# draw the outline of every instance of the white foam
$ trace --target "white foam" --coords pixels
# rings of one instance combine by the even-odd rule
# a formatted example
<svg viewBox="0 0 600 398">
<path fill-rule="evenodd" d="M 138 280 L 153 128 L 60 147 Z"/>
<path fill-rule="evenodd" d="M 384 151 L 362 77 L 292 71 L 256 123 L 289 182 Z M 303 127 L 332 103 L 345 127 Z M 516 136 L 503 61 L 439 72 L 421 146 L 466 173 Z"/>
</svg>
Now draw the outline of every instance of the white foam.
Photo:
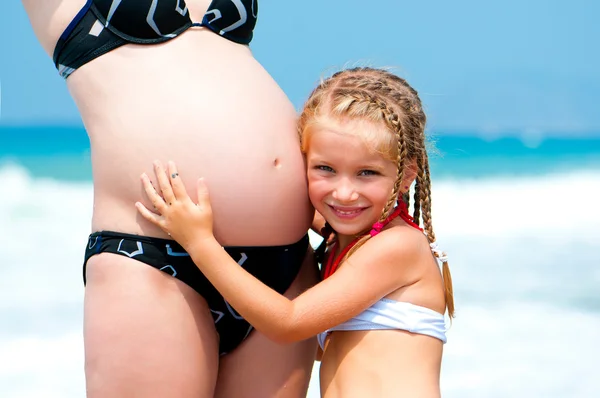
<svg viewBox="0 0 600 398">
<path fill-rule="evenodd" d="M 81 294 L 73 295 L 73 286 L 81 285 L 81 272 L 76 271 L 83 258 L 83 248 L 90 230 L 92 195 L 92 187 L 90 183 L 63 183 L 50 180 L 33 180 L 22 168 L 12 167 L 0 168 L 0 186 L 4 188 L 8 194 L 0 195 L 0 255 L 2 259 L 2 278 L 0 278 L 0 309 L 17 301 L 20 306 L 36 306 L 44 303 L 41 297 L 51 297 L 54 302 L 65 303 L 79 301 Z"/>
<path fill-rule="evenodd" d="M 43 331 L 38 336 L 16 337 L 12 339 L 0 340 L 0 384 L 2 388 L 2 397 L 11 398 L 34 398 L 38 397 L 53 398 L 85 397 L 85 386 L 83 368 L 83 344 L 81 332 L 65 331 L 65 333 L 57 338 L 51 338 L 43 337 Z"/>
<path fill-rule="evenodd" d="M 547 305 L 513 302 L 508 301 L 501 305 L 478 306 L 473 304 L 466 305 L 448 333 L 449 340 L 445 347 L 441 383 L 444 397 L 453 398 L 485 397 L 490 398 L 521 397 L 553 397 L 588 398 L 596 395 L 600 389 L 600 380 L 597 376 L 597 338 L 600 333 L 600 317 L 596 314 L 585 313 L 575 310 L 566 310 Z"/>
<path fill-rule="evenodd" d="M 546 237 L 554 240 L 566 234 L 578 234 L 591 233 L 598 237 L 596 225 L 600 225 L 600 209 L 597 205 L 600 201 L 600 171 L 580 172 L 553 174 L 536 177 L 512 178 L 499 178 L 480 180 L 459 179 L 443 181 L 433 185 L 433 215 L 436 228 L 451 236 L 459 235 L 497 237 L 509 234 L 518 235 L 542 234 Z M 587 239 L 587 235 L 580 238 Z"/>
</svg>

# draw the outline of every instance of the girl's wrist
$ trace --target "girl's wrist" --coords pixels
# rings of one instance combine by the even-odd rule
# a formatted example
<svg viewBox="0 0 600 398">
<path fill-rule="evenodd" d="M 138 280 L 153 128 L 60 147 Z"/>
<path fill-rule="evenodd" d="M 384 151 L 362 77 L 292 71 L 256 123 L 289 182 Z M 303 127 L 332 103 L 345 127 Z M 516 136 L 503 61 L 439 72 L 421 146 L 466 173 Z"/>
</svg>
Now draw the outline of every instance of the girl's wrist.
<svg viewBox="0 0 600 398">
<path fill-rule="evenodd" d="M 214 236 L 212 235 L 198 237 L 194 238 L 187 246 L 189 247 L 184 247 L 190 255 L 199 254 L 200 256 L 210 250 L 214 250 L 217 248 L 222 250 L 222 246 L 218 243 Z"/>
</svg>

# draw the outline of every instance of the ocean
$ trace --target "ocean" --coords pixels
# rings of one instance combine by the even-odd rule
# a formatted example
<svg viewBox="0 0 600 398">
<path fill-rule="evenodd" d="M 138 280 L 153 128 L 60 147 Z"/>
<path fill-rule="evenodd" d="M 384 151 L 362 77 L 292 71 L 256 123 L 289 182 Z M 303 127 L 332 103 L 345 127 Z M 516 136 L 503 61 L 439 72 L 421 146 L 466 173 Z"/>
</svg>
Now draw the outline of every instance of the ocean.
<svg viewBox="0 0 600 398">
<path fill-rule="evenodd" d="M 437 135 L 432 163 L 434 228 L 440 245 L 448 253 L 454 282 L 457 315 L 448 333 L 441 378 L 442 394 L 444 398 L 565 398 L 588 398 L 600 396 L 599 358 L 600 310 L 600 135 L 589 139 L 500 137 L 484 139 L 480 133 Z M 82 314 L 83 287 L 81 273 L 83 250 L 89 230 L 92 206 L 92 189 L 88 139 L 81 127 L 34 126 L 30 127 L 0 126 L 0 339 L 0 398 L 79 398 L 85 396 L 83 367 Z M 317 363 L 308 397 L 318 397 Z"/>
</svg>

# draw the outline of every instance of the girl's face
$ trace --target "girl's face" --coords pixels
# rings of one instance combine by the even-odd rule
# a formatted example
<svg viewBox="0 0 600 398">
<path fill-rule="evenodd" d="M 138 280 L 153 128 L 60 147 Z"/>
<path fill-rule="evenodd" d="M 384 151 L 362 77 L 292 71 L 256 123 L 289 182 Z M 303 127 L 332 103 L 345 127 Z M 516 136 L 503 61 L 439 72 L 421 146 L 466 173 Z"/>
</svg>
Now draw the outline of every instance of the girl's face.
<svg viewBox="0 0 600 398">
<path fill-rule="evenodd" d="M 312 129 L 306 152 L 308 185 L 310 199 L 315 208 L 327 221 L 338 234 L 352 236 L 368 230 L 380 218 L 385 205 L 390 198 L 397 175 L 397 165 L 371 149 L 360 136 L 360 128 L 382 128 L 369 123 L 359 123 L 350 121 L 343 124 L 329 119 L 327 124 L 319 124 Z"/>
</svg>

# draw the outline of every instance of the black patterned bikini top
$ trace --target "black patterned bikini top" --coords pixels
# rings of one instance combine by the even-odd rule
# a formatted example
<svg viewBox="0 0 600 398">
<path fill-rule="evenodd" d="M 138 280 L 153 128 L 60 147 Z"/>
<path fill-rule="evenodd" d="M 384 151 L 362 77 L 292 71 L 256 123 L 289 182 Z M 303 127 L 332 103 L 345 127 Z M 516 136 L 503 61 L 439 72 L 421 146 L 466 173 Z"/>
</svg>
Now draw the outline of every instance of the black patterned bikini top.
<svg viewBox="0 0 600 398">
<path fill-rule="evenodd" d="M 213 0 L 205 14 L 201 22 L 193 22 L 190 18 L 187 6 L 184 0 L 88 0 L 83 7 L 67 27 L 59 39 L 54 51 L 53 60 L 61 76 L 65 78 L 82 65 L 116 48 L 129 43 L 144 44 L 157 44 L 172 39 L 193 26 L 205 27 L 231 41 L 242 44 L 250 44 L 257 17 L 258 7 L 257 0 Z"/>
</svg>

